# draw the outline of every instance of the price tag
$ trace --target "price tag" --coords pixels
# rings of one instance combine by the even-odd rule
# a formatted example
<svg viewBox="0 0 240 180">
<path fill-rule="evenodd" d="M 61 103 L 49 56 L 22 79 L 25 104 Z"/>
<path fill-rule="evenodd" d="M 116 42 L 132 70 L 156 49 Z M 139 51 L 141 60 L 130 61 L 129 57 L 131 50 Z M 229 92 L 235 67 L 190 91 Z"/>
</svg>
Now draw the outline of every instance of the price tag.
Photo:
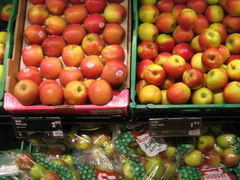
<svg viewBox="0 0 240 180">
<path fill-rule="evenodd" d="M 58 117 L 13 117 L 12 120 L 13 120 L 13 124 L 15 128 L 15 133 L 17 138 L 63 138 L 62 123 L 60 118 Z"/>
<path fill-rule="evenodd" d="M 183 117 L 179 118 L 150 118 L 149 121 L 149 129 L 150 135 L 154 137 L 171 136 L 197 136 L 201 135 L 201 131 L 202 121 L 200 117 Z"/>
</svg>

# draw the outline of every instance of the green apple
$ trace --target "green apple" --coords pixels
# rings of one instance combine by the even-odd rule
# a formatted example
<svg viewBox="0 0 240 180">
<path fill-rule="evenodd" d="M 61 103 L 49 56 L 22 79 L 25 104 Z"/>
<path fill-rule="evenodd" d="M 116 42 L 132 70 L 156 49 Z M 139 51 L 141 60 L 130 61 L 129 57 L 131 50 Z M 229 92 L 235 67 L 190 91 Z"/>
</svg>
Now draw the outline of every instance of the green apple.
<svg viewBox="0 0 240 180">
<path fill-rule="evenodd" d="M 91 147 L 92 143 L 91 138 L 87 135 L 83 134 L 78 136 L 77 137 L 75 140 L 74 144 L 76 149 L 81 151 L 85 151 L 89 149 Z"/>
<path fill-rule="evenodd" d="M 143 23 L 139 25 L 138 34 L 141 41 L 155 41 L 156 37 L 157 39 L 158 34 L 158 30 L 156 26 L 150 23 Z"/>
<path fill-rule="evenodd" d="M 207 0 L 207 3 L 212 5 L 213 4 L 218 4 L 219 2 L 219 0 Z"/>
<path fill-rule="evenodd" d="M 166 150 L 164 152 L 164 157 L 168 159 L 173 159 L 175 155 L 176 151 L 176 147 L 172 146 L 168 146 Z"/>
<path fill-rule="evenodd" d="M 105 134 L 95 134 L 97 135 L 93 135 L 91 138 L 92 141 L 94 145 L 101 147 L 102 146 L 110 140 L 110 138 Z"/>
<path fill-rule="evenodd" d="M 7 32 L 3 31 L 2 31 L 0 33 L 0 44 L 1 44 L 5 45 L 7 38 Z"/>
<path fill-rule="evenodd" d="M 159 12 L 158 8 L 154 5 L 153 5 L 145 4 L 147 5 L 142 5 L 139 10 L 139 20 L 140 18 L 141 22 L 148 23 L 154 23 L 156 20 L 159 14 Z"/>
<path fill-rule="evenodd" d="M 45 174 L 46 170 L 46 168 L 40 164 L 37 163 L 33 165 L 29 172 L 29 175 L 33 178 L 37 180 L 41 178 L 41 176 L 43 176 Z"/>
<path fill-rule="evenodd" d="M 201 151 L 194 149 L 196 150 L 194 150 L 191 152 L 186 154 L 184 158 L 184 161 L 186 165 L 193 166 L 200 166 L 202 164 L 203 160 L 203 155 Z"/>
<path fill-rule="evenodd" d="M 195 104 L 212 104 L 213 100 L 213 93 L 210 89 L 203 87 L 199 89 L 194 92 L 192 96 L 192 103 Z"/>
<path fill-rule="evenodd" d="M 132 180 L 133 179 L 133 175 L 131 171 L 131 169 L 130 162 L 128 161 L 126 161 L 123 166 L 123 173 L 124 175 L 127 179 Z"/>
<path fill-rule="evenodd" d="M 106 153 L 106 154 L 111 156 L 114 155 L 114 154 L 116 150 L 112 141 L 109 141 L 105 144 L 104 144 L 103 148 Z"/>
<path fill-rule="evenodd" d="M 223 96 L 223 91 L 219 91 L 221 92 L 215 92 L 213 96 L 213 104 L 225 104 L 224 95 Z"/>
<path fill-rule="evenodd" d="M 70 166 L 72 166 L 74 161 L 73 156 L 69 154 L 64 154 L 66 155 L 62 155 L 61 158 L 64 162 Z"/>
<path fill-rule="evenodd" d="M 141 3 L 144 4 L 156 4 L 157 0 L 141 0 Z"/>
<path fill-rule="evenodd" d="M 176 163 L 174 161 L 170 160 L 165 160 L 164 163 L 165 167 L 165 171 L 163 177 L 160 179 L 165 180 L 172 180 L 172 179 L 176 173 L 177 167 Z"/>
<path fill-rule="evenodd" d="M 53 163 L 61 166 L 67 167 L 68 165 L 64 160 L 60 159 L 56 159 L 52 160 Z"/>
<path fill-rule="evenodd" d="M 225 134 L 218 136 L 216 139 L 217 145 L 223 148 L 228 148 L 233 146 L 236 140 L 236 135 L 234 134 Z"/>
<path fill-rule="evenodd" d="M 213 148 L 215 143 L 215 140 L 213 136 L 209 136 L 205 135 L 206 136 L 200 136 L 198 142 L 198 149 L 203 152 L 207 151 L 208 150 Z"/>
<path fill-rule="evenodd" d="M 165 171 L 164 163 L 163 160 L 162 160 L 158 157 L 152 157 L 148 158 L 148 159 L 146 163 L 145 168 L 147 174 L 150 179 L 153 178 L 160 179 L 164 173 Z"/>
</svg>

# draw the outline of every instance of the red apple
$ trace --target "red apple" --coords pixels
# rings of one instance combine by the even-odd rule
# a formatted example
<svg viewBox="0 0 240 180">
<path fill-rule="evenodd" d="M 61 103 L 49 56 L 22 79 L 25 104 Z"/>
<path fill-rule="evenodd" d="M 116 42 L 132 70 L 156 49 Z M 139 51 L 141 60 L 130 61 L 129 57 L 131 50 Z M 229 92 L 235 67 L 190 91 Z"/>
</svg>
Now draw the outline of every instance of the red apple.
<svg viewBox="0 0 240 180">
<path fill-rule="evenodd" d="M 203 64 L 202 61 L 202 57 L 203 53 L 197 53 L 192 57 L 191 61 L 191 65 L 192 67 L 200 70 L 204 73 L 208 70 L 207 69 Z"/>
<path fill-rule="evenodd" d="M 209 28 L 208 28 L 206 29 L 205 29 L 200 33 L 199 38 L 199 42 L 202 48 L 206 49 L 211 48 L 218 48 L 221 42 L 221 36 L 219 32 Z"/>
<path fill-rule="evenodd" d="M 205 12 L 205 15 L 209 21 L 209 22 L 214 23 L 218 23 L 222 21 L 224 17 L 224 11 L 221 6 L 217 5 L 211 5 L 209 6 L 208 6 Z"/>
<path fill-rule="evenodd" d="M 25 47 L 22 51 L 22 55 L 23 61 L 26 66 L 39 66 L 41 62 L 44 57 L 42 47 L 39 45 L 32 45 Z"/>
<path fill-rule="evenodd" d="M 21 80 L 16 84 L 14 88 L 14 92 L 13 94 L 18 100 L 21 104 L 26 105 L 31 105 L 36 103 L 38 98 L 38 93 L 39 93 L 37 84 L 34 81 L 26 79 L 25 80 Z"/>
<path fill-rule="evenodd" d="M 151 41 L 145 41 L 141 42 L 138 46 L 138 56 L 142 59 L 151 59 L 151 60 L 155 59 L 158 53 L 158 48 L 156 44 L 157 43 L 155 43 Z"/>
<path fill-rule="evenodd" d="M 86 34 L 86 32 L 84 28 L 79 24 L 72 24 L 68 25 L 64 30 L 63 33 L 63 37 L 66 42 L 68 43 L 66 44 L 81 44 L 82 40 Z"/>
<path fill-rule="evenodd" d="M 154 24 L 150 23 L 143 23 L 139 25 L 138 30 L 138 36 L 141 41 L 155 41 L 156 37 L 157 37 L 159 32 L 158 33 L 158 29 Z"/>
<path fill-rule="evenodd" d="M 172 54 L 168 52 L 163 52 L 159 54 L 158 54 L 154 61 L 155 64 L 164 65 L 164 64 L 171 55 L 172 57 Z"/>
<path fill-rule="evenodd" d="M 175 79 L 176 79 L 182 76 L 182 75 L 186 68 L 186 64 L 184 59 L 181 56 L 177 55 L 172 55 L 172 56 L 168 58 L 169 59 L 165 62 L 164 66 L 164 70 L 165 70 L 167 75 L 172 78 Z"/>
<path fill-rule="evenodd" d="M 171 12 L 173 8 L 174 4 L 172 0 L 160 0 L 162 1 L 158 1 L 157 6 L 160 12 Z"/>
<path fill-rule="evenodd" d="M 183 29 L 179 26 L 177 26 L 173 33 L 173 37 L 176 43 L 190 42 L 192 39 L 194 34 L 192 30 L 193 29 L 185 30 Z"/>
<path fill-rule="evenodd" d="M 161 87 L 161 89 L 167 90 L 168 89 L 173 85 L 176 83 L 175 80 L 168 77 L 166 77 L 164 81 L 160 87 Z"/>
<path fill-rule="evenodd" d="M 106 5 L 106 0 L 85 0 L 85 6 L 88 12 L 91 13 L 102 13 Z"/>
<path fill-rule="evenodd" d="M 214 69 L 211 69 L 207 74 L 205 79 L 206 85 L 207 88 L 214 91 L 216 90 L 220 90 L 225 87 L 225 86 L 228 82 L 228 76 L 225 70 L 218 68 Z"/>
<path fill-rule="evenodd" d="M 76 4 L 83 3 L 86 1 L 84 0 L 70 0 L 68 1 L 72 4 Z"/>
<path fill-rule="evenodd" d="M 225 46 L 224 45 L 220 45 L 218 49 L 218 50 L 222 56 L 223 60 L 224 63 L 230 56 L 230 52 L 229 49 Z"/>
<path fill-rule="evenodd" d="M 223 92 L 224 94 L 224 98 L 226 102 L 231 103 L 240 103 L 240 93 L 239 95 L 240 87 L 240 82 L 236 81 L 231 81 L 233 82 L 229 82 L 225 87 Z"/>
<path fill-rule="evenodd" d="M 51 35 L 61 35 L 66 27 L 67 26 L 66 22 L 64 18 L 60 16 L 49 16 L 45 21 L 44 23 L 47 33 Z"/>
<path fill-rule="evenodd" d="M 225 6 L 226 4 L 226 11 L 232 16 L 238 16 L 239 18 L 240 14 L 240 2 L 237 0 L 227 0 Z"/>
<path fill-rule="evenodd" d="M 121 44 L 123 42 L 125 35 L 125 31 L 123 27 L 122 26 L 118 24 L 111 23 L 106 25 L 102 34 L 104 41 L 109 44 Z"/>
<path fill-rule="evenodd" d="M 125 20 L 126 14 L 126 10 L 121 4 L 115 3 L 111 3 L 107 5 L 104 10 L 104 15 L 103 13 L 105 20 L 109 23 L 116 23 L 120 24 L 121 23 Z"/>
<path fill-rule="evenodd" d="M 79 66 L 81 62 L 84 57 L 84 53 L 82 48 L 80 47 L 82 46 L 76 45 L 68 45 L 64 47 L 62 53 L 62 58 L 65 64 L 65 65 L 70 66 Z"/>
<path fill-rule="evenodd" d="M 117 44 L 111 44 L 113 45 L 109 45 L 105 47 L 104 48 L 101 53 L 101 56 L 102 54 L 104 64 L 105 64 L 111 60 L 115 60 L 122 61 L 122 63 L 125 59 L 125 53 L 123 47 Z"/>
<path fill-rule="evenodd" d="M 214 48 L 210 48 L 206 50 L 203 53 L 202 58 L 202 62 L 207 69 L 211 69 L 220 67 L 223 63 L 223 59 L 221 53 L 217 50 L 219 49 Z"/>
<path fill-rule="evenodd" d="M 177 21 L 180 27 L 185 30 L 191 29 L 197 21 L 197 15 L 195 11 L 189 8 L 186 8 L 182 10 L 177 19 Z"/>
<path fill-rule="evenodd" d="M 153 85 L 157 85 L 157 86 L 162 84 L 164 82 L 165 78 L 165 72 L 162 66 L 157 64 L 152 64 L 148 66 L 144 69 L 143 74 L 143 78 L 148 84 Z"/>
<path fill-rule="evenodd" d="M 88 14 L 87 9 L 86 10 L 85 6 L 78 4 L 70 6 L 65 10 L 64 15 L 65 17 L 67 22 L 69 23 L 76 24 L 83 23 L 86 18 L 87 18 Z"/>
<path fill-rule="evenodd" d="M 100 55 L 102 50 L 104 47 L 104 42 L 100 36 L 98 34 L 94 33 L 90 33 L 86 35 L 83 39 L 82 43 L 82 47 L 84 51 L 87 55 Z"/>
<path fill-rule="evenodd" d="M 92 103 L 96 105 L 104 105 L 108 103 L 112 100 L 112 91 L 111 87 L 107 81 L 103 80 L 97 80 L 91 84 L 88 89 L 88 92 L 89 98 L 91 102 Z"/>
<path fill-rule="evenodd" d="M 61 56 L 63 48 L 67 45 L 66 44 L 62 37 L 55 35 L 51 36 L 50 36 L 46 38 L 45 38 L 42 44 L 42 46 L 44 50 L 44 54 L 47 56 L 53 57 L 57 57 Z"/>
<path fill-rule="evenodd" d="M 173 7 L 172 12 L 173 16 L 177 19 L 179 15 L 183 9 L 187 8 L 187 6 L 185 5 L 179 4 L 177 4 Z"/>
<path fill-rule="evenodd" d="M 84 22 L 84 27 L 87 31 L 88 29 L 88 32 L 93 33 L 101 33 L 105 26 L 105 20 L 101 14 L 100 14 L 94 13 L 96 14 L 93 14 L 87 17 Z"/>
<path fill-rule="evenodd" d="M 1 10 L 1 19 L 4 21 L 8 21 L 11 13 L 12 8 L 12 4 L 7 4 L 3 6 Z"/>
<path fill-rule="evenodd" d="M 207 6 L 207 4 L 206 0 L 188 0 L 187 5 L 187 6 L 195 11 L 200 14 L 204 12 Z"/>
<path fill-rule="evenodd" d="M 189 44 L 185 43 L 180 43 L 174 47 L 172 53 L 174 55 L 178 55 L 182 57 L 185 61 L 190 61 L 193 55 L 193 49 Z"/>
<path fill-rule="evenodd" d="M 176 24 L 176 20 L 174 16 L 170 13 L 161 13 L 156 20 L 156 22 L 155 23 L 159 31 L 163 33 L 169 33 L 173 32 L 174 28 L 175 30 Z"/>
<path fill-rule="evenodd" d="M 74 105 L 80 105 L 85 104 L 88 97 L 87 89 L 84 84 L 80 81 L 75 80 L 70 82 L 65 86 L 64 91 L 64 97 L 67 103 L 67 104 Z"/>
<path fill-rule="evenodd" d="M 17 74 L 17 79 L 18 81 L 26 79 L 34 81 L 38 86 L 42 81 L 42 77 L 38 69 L 36 68 L 38 67 L 33 66 L 29 66 L 27 67 L 26 67 L 22 69 Z"/>
<path fill-rule="evenodd" d="M 148 59 L 143 59 L 145 60 L 141 60 L 137 65 L 137 75 L 138 79 L 143 79 L 143 73 L 144 69 L 148 67 L 149 65 L 153 64 L 153 61 Z"/>
<path fill-rule="evenodd" d="M 50 13 L 54 14 L 55 15 L 59 15 L 63 14 L 64 10 L 68 7 L 68 5 L 66 1 L 67 0 L 45 0 L 45 3 Z"/>
<path fill-rule="evenodd" d="M 45 5 L 41 5 L 42 4 L 38 5 L 34 5 L 28 12 L 28 19 L 31 24 L 35 24 L 42 25 L 47 17 L 49 16 L 49 13 Z"/>
<path fill-rule="evenodd" d="M 19 169 L 24 171 L 28 170 L 32 169 L 31 168 L 34 164 L 34 160 L 31 154 L 27 153 L 28 152 L 24 152 L 20 154 L 19 154 L 17 158 L 16 159 L 16 164 Z"/>
<path fill-rule="evenodd" d="M 162 95 L 161 91 L 157 86 L 153 85 L 147 85 L 143 87 L 140 91 L 138 95 L 139 100 L 141 104 L 146 104 L 148 103 L 157 104 L 161 103 L 162 99 Z"/>
<path fill-rule="evenodd" d="M 139 94 L 139 93 L 143 87 L 146 87 L 144 86 L 148 85 L 146 81 L 144 80 L 139 80 L 136 85 L 136 91 L 138 96 Z"/>
<path fill-rule="evenodd" d="M 229 15 L 225 17 L 223 21 L 224 26 L 226 27 L 227 31 L 231 33 L 234 32 L 239 32 L 240 30 L 240 17 L 236 17 L 230 16 Z"/>
<path fill-rule="evenodd" d="M 205 153 L 205 162 L 209 165 L 207 166 L 214 167 L 219 167 L 221 163 L 221 158 L 220 153 L 219 153 L 216 151 L 212 149 L 208 151 Z"/>
<path fill-rule="evenodd" d="M 43 40 L 45 39 L 47 34 L 46 35 L 46 31 L 42 26 L 38 25 L 32 25 L 28 26 L 24 31 L 24 34 L 23 34 L 25 42 L 30 45 L 31 44 L 42 44 Z"/>
<path fill-rule="evenodd" d="M 196 36 L 192 39 L 191 44 L 192 47 L 195 52 L 202 52 L 203 50 L 203 49 L 200 45 L 199 40 L 199 36 L 200 35 Z"/>
<path fill-rule="evenodd" d="M 197 20 L 194 25 L 193 29 L 196 34 L 200 34 L 204 29 L 208 28 L 209 24 L 209 23 L 206 17 L 201 14 L 198 14 L 197 16 Z"/>
<path fill-rule="evenodd" d="M 122 62 L 117 60 L 112 60 L 108 62 L 107 62 L 104 67 L 101 75 L 101 79 L 105 80 L 106 81 L 111 85 L 119 85 L 123 84 L 127 77 L 128 73 L 128 69 L 126 65 Z"/>
<path fill-rule="evenodd" d="M 84 78 L 82 73 L 81 70 L 75 67 L 66 67 L 60 72 L 59 79 L 59 80 L 62 85 L 62 86 L 66 86 L 69 82 L 74 81 L 82 81 Z"/>
<path fill-rule="evenodd" d="M 219 33 L 221 37 L 221 43 L 224 43 L 226 39 L 227 35 L 227 30 L 225 26 L 223 24 L 219 23 L 214 23 L 210 25 L 209 28 L 214 30 L 218 32 L 219 32 Z"/>
<path fill-rule="evenodd" d="M 3 64 L 4 56 L 5 46 L 2 44 L 0 44 L 0 64 Z"/>
<path fill-rule="evenodd" d="M 228 36 L 225 43 L 226 47 L 228 48 L 231 53 L 240 53 L 240 34 L 238 33 L 234 33 L 229 35 Z"/>
<path fill-rule="evenodd" d="M 84 77 L 91 79 L 91 78 L 95 79 L 99 77 L 100 77 L 101 74 L 103 70 L 104 66 L 101 61 L 99 57 L 95 55 L 91 55 L 86 57 L 81 61 L 80 67 L 81 67 L 82 74 L 83 72 Z"/>
<path fill-rule="evenodd" d="M 48 170 L 44 173 L 45 174 L 41 176 L 41 180 L 61 180 L 61 179 L 58 175 L 58 174 L 52 171 Z"/>
<path fill-rule="evenodd" d="M 165 34 L 161 34 L 157 37 L 156 42 L 156 43 L 158 47 L 158 51 L 163 52 L 171 52 L 175 45 L 175 41 L 174 41 L 173 37 L 169 36 L 171 35 Z"/>
<path fill-rule="evenodd" d="M 191 93 L 191 91 L 189 87 L 183 83 L 181 82 L 177 82 L 179 83 L 176 83 L 167 90 L 167 98 L 169 99 L 171 103 L 176 104 L 183 104 L 187 103 L 188 99 L 189 100 Z"/>
<path fill-rule="evenodd" d="M 235 150 L 236 149 L 230 148 L 226 148 L 226 150 L 225 148 L 221 154 L 222 162 L 226 167 L 233 167 L 237 165 L 238 165 L 239 161 L 240 161 L 240 157 Z"/>
<path fill-rule="evenodd" d="M 233 80 L 240 81 L 240 59 L 235 59 L 237 60 L 234 60 L 230 62 L 229 63 L 227 66 L 227 73 L 230 79 Z"/>
<path fill-rule="evenodd" d="M 190 68 L 192 69 L 185 70 L 182 77 L 182 81 L 192 89 L 194 89 L 198 88 L 202 86 L 204 81 L 204 76 L 203 72 L 195 68 Z"/>
<path fill-rule="evenodd" d="M 33 4 L 45 4 L 45 0 L 31 0 L 29 1 Z"/>
<path fill-rule="evenodd" d="M 231 56 L 227 59 L 226 64 L 229 64 L 231 61 L 240 59 L 240 55 L 233 55 Z"/>
<path fill-rule="evenodd" d="M 113 3 L 121 3 L 125 0 L 108 0 L 108 2 Z"/>
<path fill-rule="evenodd" d="M 47 58 L 46 58 L 41 61 L 40 68 L 41 73 L 44 78 L 52 79 L 56 79 L 58 78 L 60 73 L 62 69 L 62 64 L 60 60 L 58 58 L 54 57 L 49 57 Z"/>
<path fill-rule="evenodd" d="M 43 105 L 60 105 L 62 103 L 63 99 L 63 90 L 61 86 L 55 81 L 48 81 L 46 82 L 44 81 L 40 84 L 39 89 L 39 94 L 40 100 Z"/>
<path fill-rule="evenodd" d="M 226 2 L 229 0 L 220 0 L 219 3 L 220 6 L 225 10 L 226 10 Z"/>
<path fill-rule="evenodd" d="M 186 4 L 188 0 L 174 0 L 172 1 L 176 4 Z"/>
</svg>

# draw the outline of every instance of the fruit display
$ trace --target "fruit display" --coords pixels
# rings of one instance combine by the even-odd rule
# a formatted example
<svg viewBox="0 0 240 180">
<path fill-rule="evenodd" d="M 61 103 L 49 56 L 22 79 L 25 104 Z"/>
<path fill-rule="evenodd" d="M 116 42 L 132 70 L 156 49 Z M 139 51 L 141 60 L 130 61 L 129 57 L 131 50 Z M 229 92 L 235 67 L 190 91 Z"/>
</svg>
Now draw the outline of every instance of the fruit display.
<svg viewBox="0 0 240 180">
<path fill-rule="evenodd" d="M 137 55 L 136 68 L 136 74 L 137 78 L 135 86 L 136 90 L 136 102 L 142 104 L 196 104 L 200 105 L 207 104 L 225 104 L 230 103 L 235 104 L 240 103 L 239 91 L 240 81 L 239 77 L 240 73 L 239 45 L 240 39 L 240 30 L 238 21 L 240 17 L 240 1 L 236 0 L 218 0 L 214 1 L 206 0 L 161 0 L 157 1 L 143 0 L 135 4 L 138 13 L 135 13 L 135 19 L 139 21 L 137 47 L 135 51 Z"/>
<path fill-rule="evenodd" d="M 89 0 L 83 3 L 63 0 L 47 0 L 45 1 L 25 1 L 20 3 L 27 3 L 26 8 L 26 17 L 23 35 L 23 42 L 20 65 L 16 75 L 17 82 L 14 87 L 10 87 L 10 92 L 22 106 L 40 105 L 45 106 L 70 105 L 96 105 L 101 106 L 110 104 L 112 107 L 120 94 L 121 98 L 129 98 L 120 93 L 127 91 L 128 65 L 128 2 L 127 0 L 119 2 L 102 0 L 100 1 Z M 90 109 L 91 106 L 85 107 Z"/>
<path fill-rule="evenodd" d="M 75 127 L 65 131 L 64 139 L 29 139 L 31 147 L 21 150 L 24 152 L 14 154 L 16 165 L 21 173 L 34 179 L 62 179 L 75 179 L 90 180 L 94 179 L 101 180 L 101 178 L 109 180 L 113 179 L 128 180 L 171 180 L 175 179 L 180 180 L 208 180 L 212 179 L 221 180 L 236 180 L 240 178 L 240 138 L 237 134 L 238 128 L 231 129 L 232 126 L 218 126 L 208 125 L 204 127 L 203 135 L 196 137 L 180 137 L 174 138 L 170 137 L 166 137 L 158 139 L 150 136 L 147 128 L 141 127 L 130 129 L 123 128 L 119 126 L 101 125 L 91 125 L 82 127 Z"/>
</svg>

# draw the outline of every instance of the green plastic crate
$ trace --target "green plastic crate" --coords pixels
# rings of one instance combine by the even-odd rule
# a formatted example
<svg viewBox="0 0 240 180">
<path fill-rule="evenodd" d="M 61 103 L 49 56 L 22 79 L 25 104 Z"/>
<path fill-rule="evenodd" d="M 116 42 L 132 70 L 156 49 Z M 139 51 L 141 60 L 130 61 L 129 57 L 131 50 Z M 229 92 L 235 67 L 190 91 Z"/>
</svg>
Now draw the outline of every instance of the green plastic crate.
<svg viewBox="0 0 240 180">
<path fill-rule="evenodd" d="M 202 105 L 186 104 L 176 105 L 146 104 L 139 104 L 138 99 L 137 101 L 136 89 L 137 77 L 136 77 L 138 57 L 137 55 L 138 37 L 138 30 L 139 22 L 138 15 L 139 1 L 133 1 L 133 16 L 134 24 L 132 42 L 132 46 L 131 73 L 131 91 L 130 100 L 131 100 L 130 104 L 131 112 L 137 116 L 135 117 L 143 117 L 151 115 L 163 116 L 168 115 L 166 116 L 172 115 L 170 116 L 185 115 L 198 115 L 202 116 L 213 115 L 217 115 L 221 114 L 226 115 L 231 115 L 235 113 L 240 113 L 240 104 L 212 104 Z"/>
<path fill-rule="evenodd" d="M 8 23 L 5 23 L 1 21 L 1 31 L 3 31 L 3 30 L 8 32 L 8 35 L 5 47 L 5 51 L 3 63 L 3 70 L 2 79 L 0 85 L 0 101 L 2 101 L 4 92 L 6 77 L 6 73 L 7 67 L 6 69 L 8 59 L 11 58 L 13 46 L 13 41 L 14 29 L 15 21 L 17 13 L 18 4 L 18 0 L 1 0 L 0 3 L 0 13 L 4 5 L 11 3 L 12 5 L 12 10 L 9 19 Z M 0 102 L 0 107 L 2 107 L 2 102 Z"/>
</svg>

